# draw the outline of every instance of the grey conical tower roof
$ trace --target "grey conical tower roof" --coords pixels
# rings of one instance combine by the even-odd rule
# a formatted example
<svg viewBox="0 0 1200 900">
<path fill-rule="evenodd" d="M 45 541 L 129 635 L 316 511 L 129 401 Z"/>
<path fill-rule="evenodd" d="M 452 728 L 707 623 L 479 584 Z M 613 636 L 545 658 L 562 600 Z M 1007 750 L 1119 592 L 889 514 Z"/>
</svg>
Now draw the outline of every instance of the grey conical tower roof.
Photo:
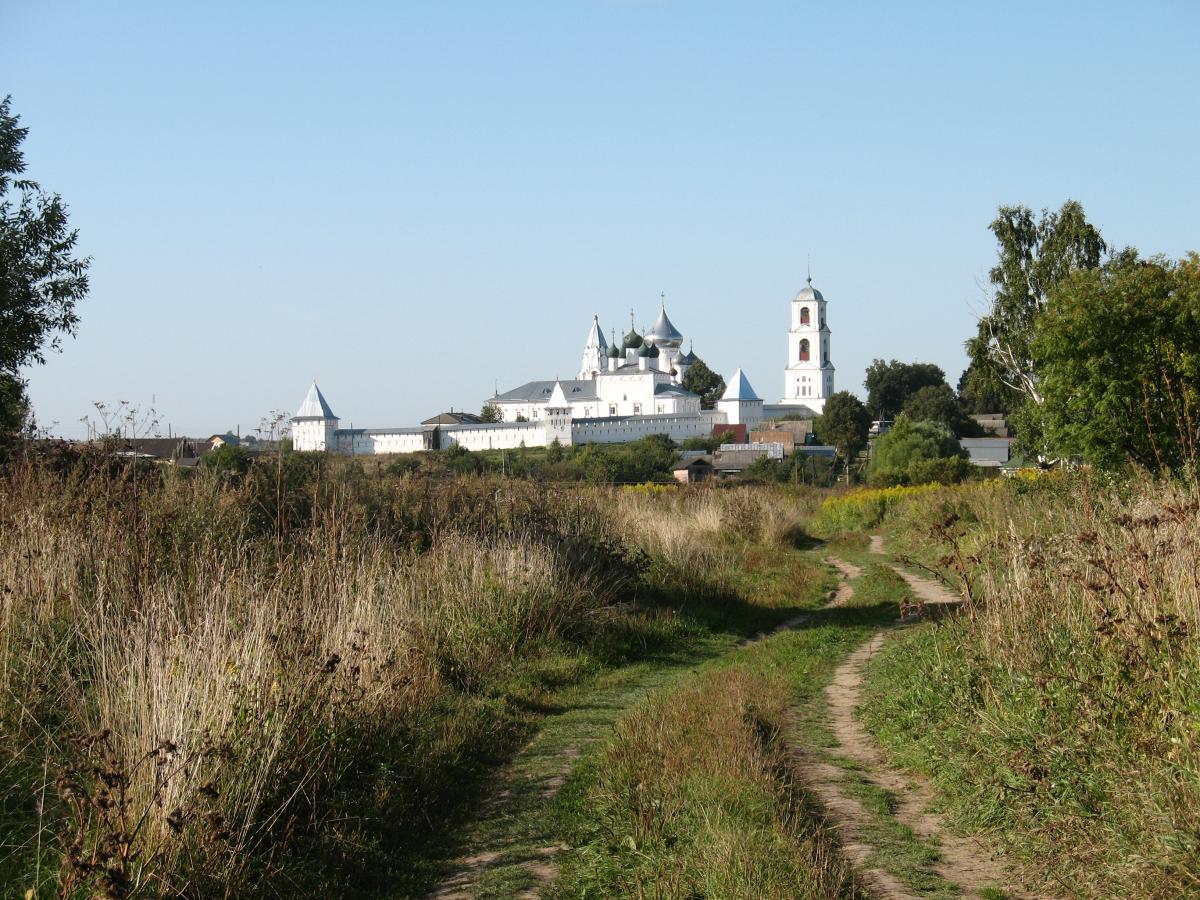
<svg viewBox="0 0 1200 900">
<path fill-rule="evenodd" d="M 296 414 L 296 418 L 308 418 L 337 419 L 314 380 L 301 406 Z"/>
<path fill-rule="evenodd" d="M 726 400 L 760 400 L 742 370 L 738 368 L 728 382 L 727 387 L 721 399 Z"/>
</svg>

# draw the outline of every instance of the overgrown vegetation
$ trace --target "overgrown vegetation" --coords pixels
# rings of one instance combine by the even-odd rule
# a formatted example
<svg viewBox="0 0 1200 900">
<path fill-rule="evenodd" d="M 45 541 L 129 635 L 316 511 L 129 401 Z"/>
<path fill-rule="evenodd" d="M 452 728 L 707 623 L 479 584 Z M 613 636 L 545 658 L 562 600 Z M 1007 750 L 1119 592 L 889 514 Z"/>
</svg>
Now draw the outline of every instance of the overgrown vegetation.
<svg viewBox="0 0 1200 900">
<path fill-rule="evenodd" d="M 965 615 L 907 632 L 889 643 L 870 669 L 863 714 L 871 730 L 904 765 L 932 775 L 956 821 L 1007 845 L 1059 890 L 1083 896 L 1189 896 L 1200 890 L 1200 861 L 1195 836 L 1200 828 L 1200 744 L 1194 718 L 1200 703 L 1200 646 L 1194 638 L 1200 619 L 1200 496 L 1193 485 L 1143 480 L 1113 484 L 1095 476 L 1056 474 L 947 488 L 910 490 L 886 503 L 857 501 L 870 528 L 882 517 L 892 546 L 959 585 L 970 599 Z M 836 502 L 849 513 L 852 496 Z"/>
<path fill-rule="evenodd" d="M 368 472 L 355 460 L 282 454 L 236 467 L 189 472 L 63 449 L 19 464 L 0 481 L 0 881 L 18 891 L 82 896 L 420 893 L 436 876 L 427 851 L 479 797 L 488 773 L 522 741 L 562 689 L 623 661 L 688 645 L 701 634 L 760 630 L 787 614 L 776 595 L 755 597 L 727 577 L 754 545 L 802 541 L 798 523 L 805 504 L 760 490 L 547 492 L 535 483 L 474 477 L 415 478 Z"/>
</svg>

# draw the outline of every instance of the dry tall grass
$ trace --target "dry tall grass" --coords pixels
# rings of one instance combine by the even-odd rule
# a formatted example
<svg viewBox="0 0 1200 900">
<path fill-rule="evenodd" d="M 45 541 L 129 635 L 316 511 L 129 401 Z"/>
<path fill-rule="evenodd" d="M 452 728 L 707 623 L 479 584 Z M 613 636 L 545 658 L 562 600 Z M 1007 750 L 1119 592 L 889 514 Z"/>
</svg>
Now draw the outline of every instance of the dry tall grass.
<svg viewBox="0 0 1200 900">
<path fill-rule="evenodd" d="M 959 800 L 964 819 L 1003 833 L 1057 880 L 1088 896 L 1184 896 L 1200 891 L 1200 737 L 1196 716 L 1200 700 L 1200 493 L 1194 485 L 1140 480 L 1119 484 L 1059 475 L 1036 482 L 995 482 L 950 489 L 910 499 L 892 525 L 893 541 L 968 586 L 974 599 L 963 621 L 895 645 L 889 670 L 871 697 L 881 706 L 869 713 L 886 733 L 907 719 L 915 762 L 938 770 Z"/>
<path fill-rule="evenodd" d="M 545 502 L 520 485 L 443 485 L 438 499 L 414 484 L 366 509 L 349 488 L 332 486 L 290 530 L 256 525 L 255 486 L 223 484 L 216 475 L 140 474 L 136 487 L 127 471 L 58 474 L 31 467 L 4 481 L 0 493 L 0 814 L 6 830 L 0 872 L 50 888 L 123 896 L 134 893 L 229 891 L 258 867 L 260 880 L 292 835 L 326 828 L 331 811 L 322 801 L 377 744 L 421 744 L 432 769 L 479 725 L 470 714 L 441 716 L 438 734 L 418 735 L 430 709 L 503 673 L 525 645 L 571 629 L 585 630 L 593 617 L 632 588 L 636 572 L 586 499 Z M 423 802 L 416 775 L 399 773 L 391 812 L 414 815 Z"/>
<path fill-rule="evenodd" d="M 520 666 L 524 651 L 558 635 L 592 642 L 652 568 L 660 589 L 707 585 L 735 555 L 725 531 L 787 532 L 795 525 L 787 503 L 758 501 L 739 491 L 645 497 L 625 492 L 546 492 L 529 483 L 477 480 L 365 479 L 360 469 L 301 456 L 253 468 L 247 477 L 142 469 L 96 457 L 28 465 L 0 480 L 0 875 L 15 887 L 65 895 L 222 894 L 295 890 L 295 885 L 343 884 L 332 873 L 357 854 L 384 869 L 388 858 L 379 831 L 419 833 L 454 792 L 458 775 L 515 739 L 488 691 Z"/>
</svg>

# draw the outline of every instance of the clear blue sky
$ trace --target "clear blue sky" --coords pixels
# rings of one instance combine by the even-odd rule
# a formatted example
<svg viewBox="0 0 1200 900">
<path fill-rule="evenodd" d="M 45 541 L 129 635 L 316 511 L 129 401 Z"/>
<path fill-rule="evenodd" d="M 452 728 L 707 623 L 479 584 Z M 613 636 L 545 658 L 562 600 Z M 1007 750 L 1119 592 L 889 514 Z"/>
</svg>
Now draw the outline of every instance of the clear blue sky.
<svg viewBox="0 0 1200 900">
<path fill-rule="evenodd" d="M 254 429 L 271 409 L 295 410 L 314 375 L 345 426 L 407 425 L 448 407 L 475 409 L 493 392 L 537 377 L 573 377 L 592 313 L 622 331 L 634 306 L 640 325 L 652 321 L 662 289 L 672 318 L 708 362 L 726 375 L 740 365 L 766 400 L 781 396 L 789 299 L 803 283 L 807 258 L 829 304 L 838 387 L 861 392 L 864 367 L 875 357 L 936 361 L 955 383 L 994 246 L 986 227 L 999 204 L 1054 206 L 1076 197 L 1112 243 L 1178 256 L 1199 246 L 1200 5 L 1193 2 L 924 4 L 607 2 L 347 3 L 0 2 L 0 86 L 28 127 L 29 174 L 68 200 L 83 251 L 95 258 L 78 338 L 28 376 L 39 420 L 73 436 L 95 400 L 155 404 L 177 433 Z"/>
</svg>

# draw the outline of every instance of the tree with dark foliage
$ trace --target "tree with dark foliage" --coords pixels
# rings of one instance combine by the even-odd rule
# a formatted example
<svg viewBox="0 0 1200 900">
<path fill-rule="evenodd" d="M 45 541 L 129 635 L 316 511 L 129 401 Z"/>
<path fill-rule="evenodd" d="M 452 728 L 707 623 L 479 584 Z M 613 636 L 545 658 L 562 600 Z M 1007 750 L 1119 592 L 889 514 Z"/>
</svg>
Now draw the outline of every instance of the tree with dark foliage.
<svg viewBox="0 0 1200 900">
<path fill-rule="evenodd" d="M 713 409 L 725 390 L 726 386 L 723 378 L 708 367 L 703 360 L 697 359 L 685 372 L 682 385 L 685 389 L 701 396 L 701 408 L 706 409 Z"/>
<path fill-rule="evenodd" d="M 63 335 L 74 335 L 79 320 L 74 306 L 87 295 L 89 259 L 73 256 L 78 234 L 68 226 L 66 206 L 59 195 L 45 193 L 36 182 L 20 177 L 26 168 L 21 146 L 29 130 L 19 126 L 19 118 L 11 113 L 11 97 L 0 100 L 0 438 L 17 430 L 27 414 L 28 405 L 19 371 L 22 366 L 44 362 L 46 351 L 59 349 Z"/>
<path fill-rule="evenodd" d="M 937 386 L 945 383 L 945 372 L 933 363 L 905 363 L 894 359 L 889 362 L 876 358 L 867 369 L 864 385 L 868 391 L 867 410 L 877 419 L 893 418 L 899 414 L 910 396 L 925 387 Z"/>
</svg>

